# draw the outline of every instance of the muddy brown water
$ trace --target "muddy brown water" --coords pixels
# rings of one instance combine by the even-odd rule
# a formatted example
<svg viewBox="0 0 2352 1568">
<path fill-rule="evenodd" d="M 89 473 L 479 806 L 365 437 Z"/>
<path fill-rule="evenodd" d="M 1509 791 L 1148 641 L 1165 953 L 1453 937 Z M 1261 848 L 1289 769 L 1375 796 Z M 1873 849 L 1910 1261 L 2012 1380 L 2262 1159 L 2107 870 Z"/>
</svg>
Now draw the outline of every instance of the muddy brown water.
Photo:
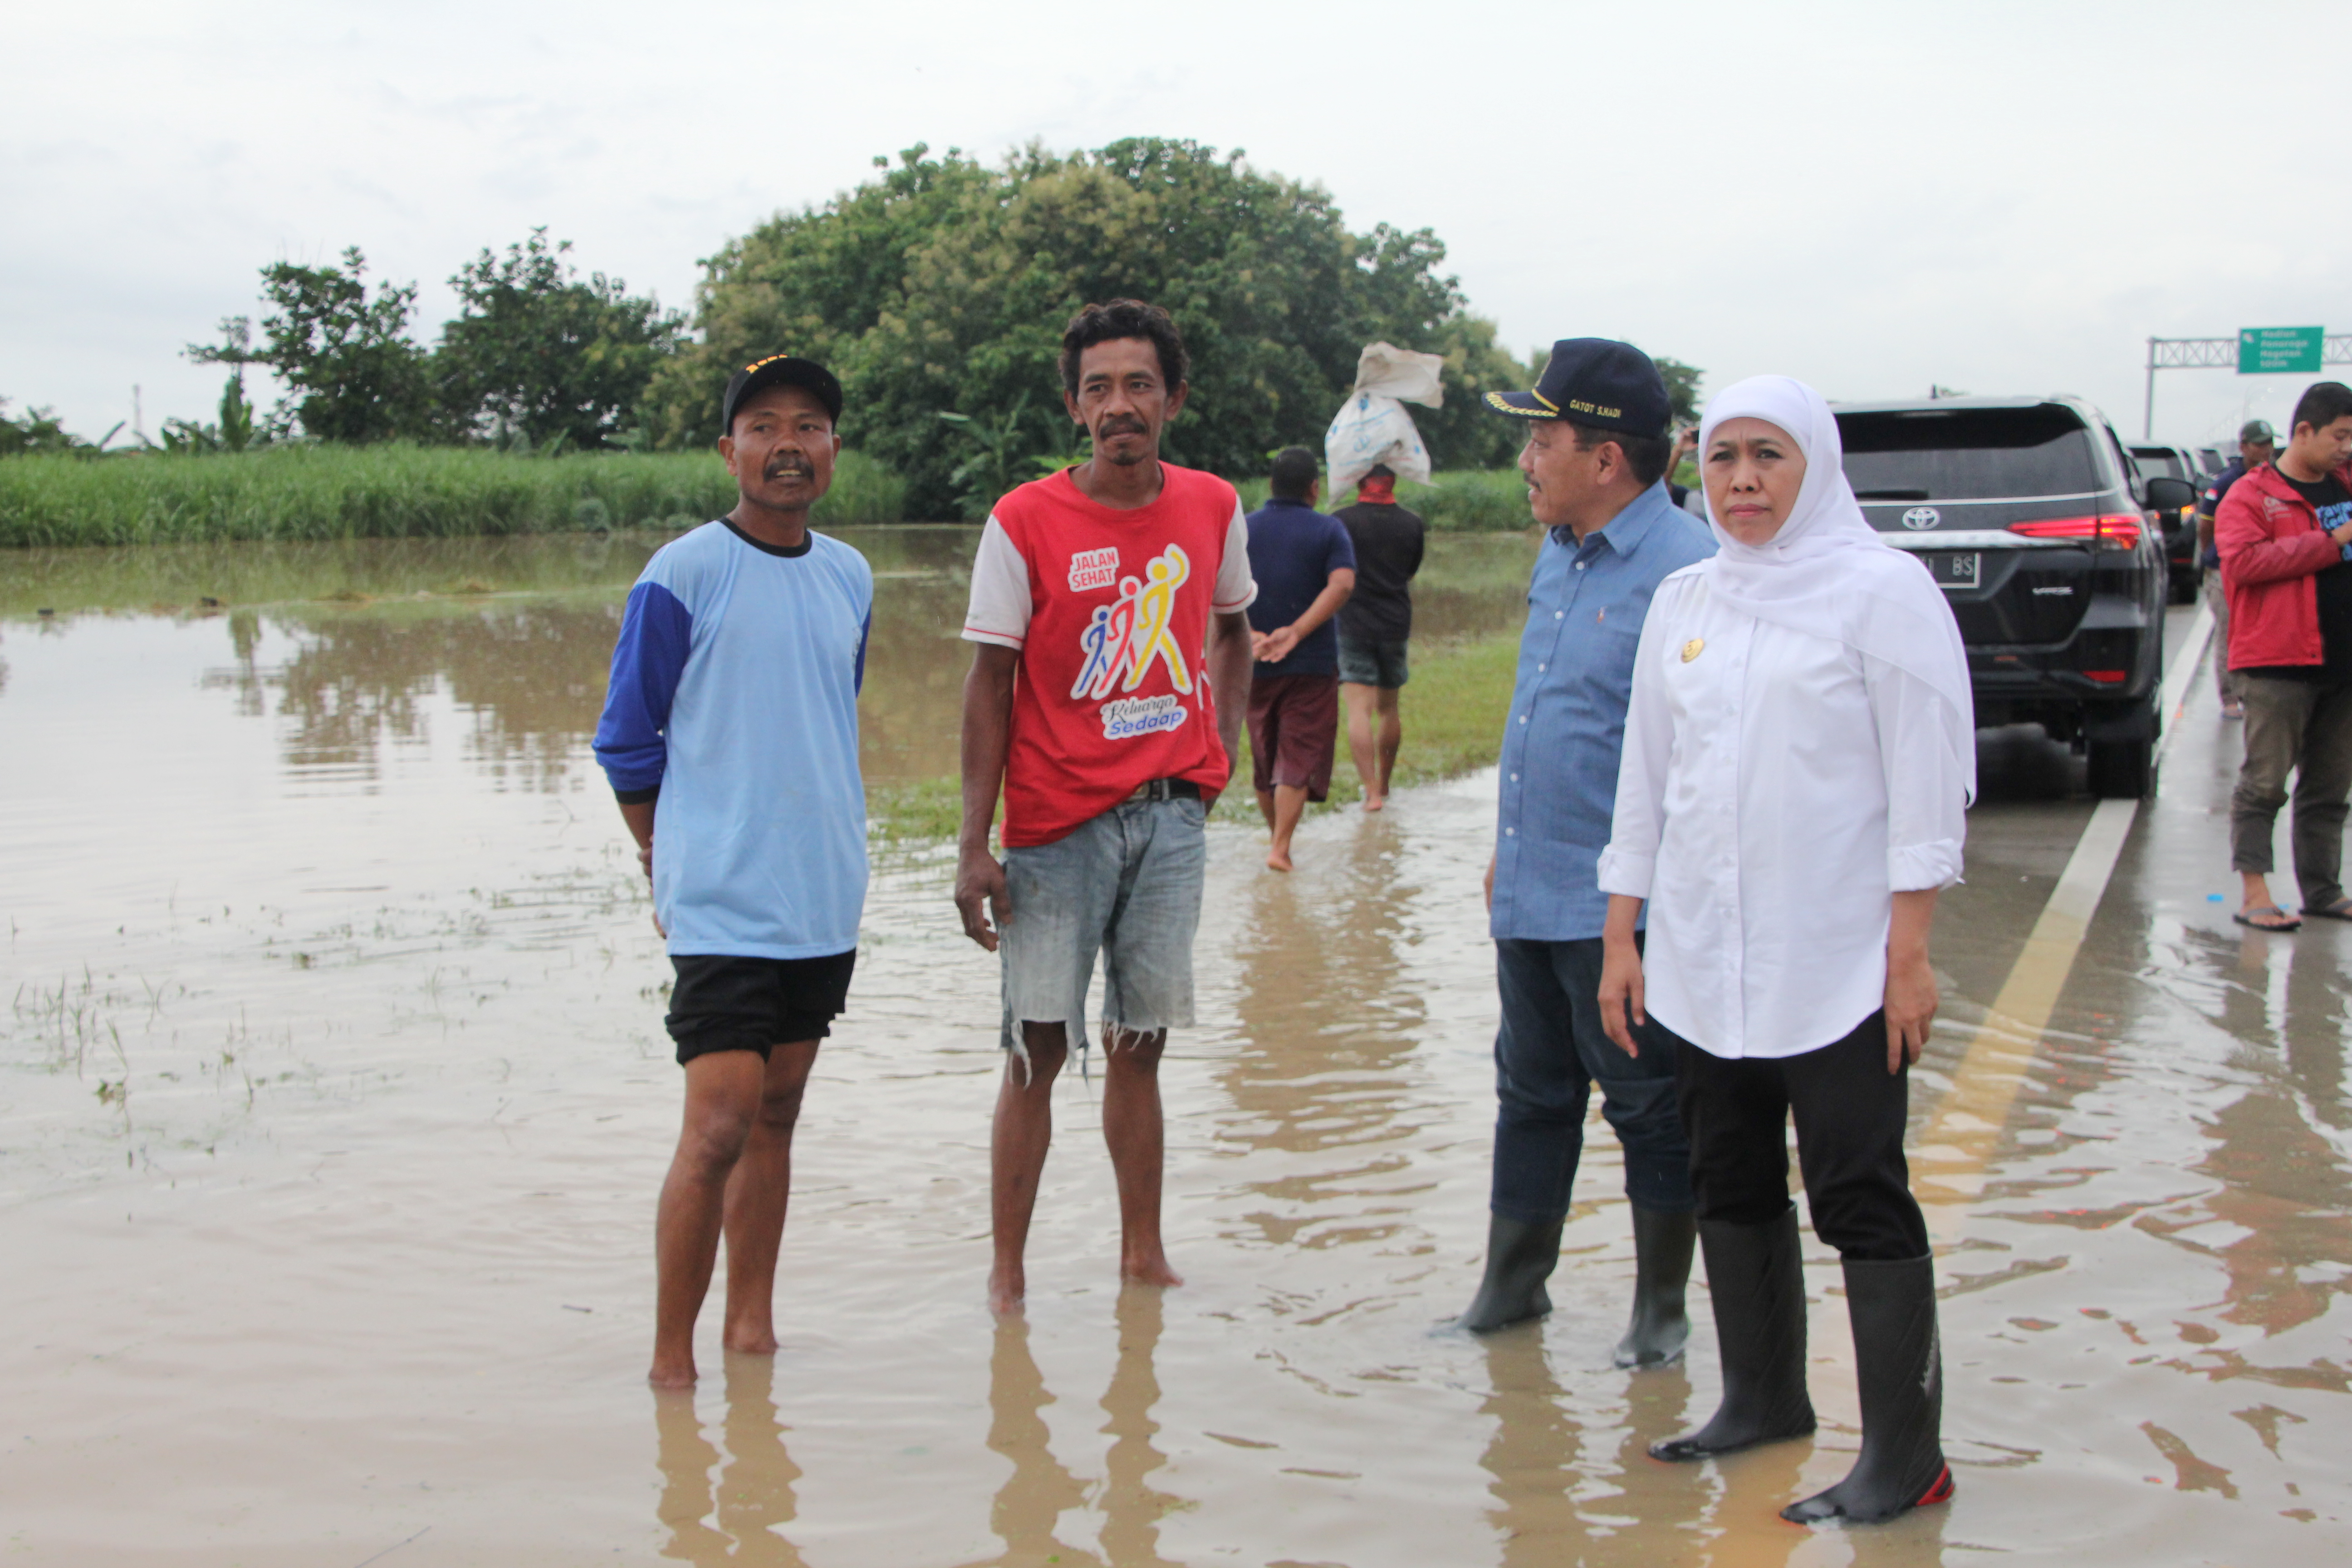
<svg viewBox="0 0 2352 1568">
<path fill-rule="evenodd" d="M 720 1355 L 709 1321 L 698 1391 L 648 1393 L 651 1205 L 674 1132 L 678 1080 L 658 1026 L 666 969 L 639 878 L 587 747 L 620 595 L 650 542 L 621 539 L 23 555 L 0 564 L 0 1537 L 11 1563 L 245 1564 L 718 1563 L 835 1565 L 1790 1563 L 2331 1562 L 2348 1545 L 2352 1121 L 2345 1080 L 2347 928 L 2247 940 L 2216 902 L 2232 742 L 2200 685 L 1942 1270 L 1954 1504 L 1874 1531 L 1805 1533 L 1771 1510 L 1850 1462 L 1856 1418 L 1834 1259 L 1808 1240 L 1820 1437 L 1694 1470 L 1653 1464 L 1642 1445 L 1710 1409 L 1717 1381 L 1703 1309 L 1689 1367 L 1633 1376 L 1608 1367 L 1632 1271 L 1614 1144 L 1596 1116 L 1549 1321 L 1478 1343 L 1432 1331 L 1469 1297 L 1483 1237 L 1495 1006 L 1477 887 L 1493 821 L 1491 775 L 1406 794 L 1391 813 L 1311 821 L 1294 878 L 1263 873 L 1255 834 L 1213 829 L 1200 1026 L 1171 1051 L 1169 1235 L 1181 1289 L 1121 1292 L 1110 1270 L 1117 1216 L 1089 1081 L 1066 1078 L 1021 1320 L 997 1325 L 982 1308 L 994 970 L 957 931 L 937 854 L 892 854 L 875 879 L 853 1007 L 822 1057 L 801 1132 L 772 1362 Z M 1937 933 L 1950 1018 L 1919 1075 L 1914 1117 L 1930 1113 L 2081 832 L 2080 764 L 2030 733 L 1985 736 L 1986 796 Z M 864 722 L 877 778 L 928 777 L 951 765 L 965 531 L 848 531 L 883 574 Z M 1471 633 L 1510 624 L 1526 541 L 1444 541 L 1423 627 Z"/>
</svg>

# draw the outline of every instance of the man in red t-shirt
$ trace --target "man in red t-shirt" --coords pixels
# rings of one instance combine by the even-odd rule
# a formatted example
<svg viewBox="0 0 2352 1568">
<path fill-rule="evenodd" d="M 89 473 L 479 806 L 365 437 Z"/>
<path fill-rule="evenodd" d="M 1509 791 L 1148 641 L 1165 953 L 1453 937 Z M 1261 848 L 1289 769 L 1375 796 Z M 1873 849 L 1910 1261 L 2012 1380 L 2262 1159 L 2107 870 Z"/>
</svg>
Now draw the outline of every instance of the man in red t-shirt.
<svg viewBox="0 0 2352 1568">
<path fill-rule="evenodd" d="M 1086 1047 L 1086 996 L 1100 953 L 1106 1064 L 1102 1120 L 1120 1198 L 1122 1279 L 1162 1287 L 1181 1282 L 1165 1259 L 1160 1224 L 1163 1136 L 1157 1069 L 1169 1027 L 1192 1024 L 1192 951 L 1206 861 L 1204 814 L 1226 783 L 1249 691 L 1253 655 L 1244 612 L 1255 595 L 1243 508 L 1225 480 L 1160 461 L 1160 432 L 1184 405 L 1186 353 L 1172 319 L 1160 308 L 1121 299 L 1083 309 L 1065 331 L 1060 363 L 1067 412 L 1094 439 L 1090 459 L 1004 496 L 989 518 L 976 558 L 964 637 L 978 645 L 965 688 L 962 723 L 963 818 L 955 897 L 967 935 L 1002 958 L 1005 1066 L 992 1141 L 992 1309 L 1010 1312 L 1024 1297 L 1024 1247 L 1051 1133 L 1051 1089 L 1073 1039 Z M 1002 791 L 1003 862 L 990 855 L 988 839 Z"/>
</svg>

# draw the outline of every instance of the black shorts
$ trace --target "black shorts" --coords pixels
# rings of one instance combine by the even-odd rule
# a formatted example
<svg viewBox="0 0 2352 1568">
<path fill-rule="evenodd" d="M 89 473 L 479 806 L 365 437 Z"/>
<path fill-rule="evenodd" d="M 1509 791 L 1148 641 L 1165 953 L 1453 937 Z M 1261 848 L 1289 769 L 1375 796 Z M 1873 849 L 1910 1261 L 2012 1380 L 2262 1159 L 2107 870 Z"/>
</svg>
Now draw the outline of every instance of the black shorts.
<svg viewBox="0 0 2352 1568">
<path fill-rule="evenodd" d="M 829 1035 L 831 1021 L 844 1010 L 856 958 L 855 949 L 838 954 L 803 959 L 778 959 L 730 955 L 673 955 L 676 976 L 667 1023 L 681 1066 L 696 1057 L 717 1051 L 751 1050 L 766 1061 L 775 1045 L 818 1039 Z"/>
</svg>

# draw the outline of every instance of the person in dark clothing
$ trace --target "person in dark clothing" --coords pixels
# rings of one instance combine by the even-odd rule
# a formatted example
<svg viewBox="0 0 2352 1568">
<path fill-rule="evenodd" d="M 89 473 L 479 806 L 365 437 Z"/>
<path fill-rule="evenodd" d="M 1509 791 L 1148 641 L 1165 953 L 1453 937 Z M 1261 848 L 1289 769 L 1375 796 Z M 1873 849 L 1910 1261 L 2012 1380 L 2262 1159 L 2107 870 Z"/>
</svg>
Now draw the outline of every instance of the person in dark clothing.
<svg viewBox="0 0 2352 1568">
<path fill-rule="evenodd" d="M 1364 810 L 1383 809 L 1402 736 L 1398 695 L 1409 678 L 1407 649 L 1412 626 L 1411 584 L 1423 559 L 1425 525 L 1420 515 L 1394 502 L 1394 472 L 1383 464 L 1374 466 L 1360 481 L 1356 503 L 1333 514 L 1344 524 L 1354 546 L 1357 566 L 1356 589 L 1339 612 L 1338 667 L 1351 755 L 1361 783 Z"/>
<path fill-rule="evenodd" d="M 2237 681 L 2227 658 L 2230 631 L 2229 600 L 2220 574 L 2220 558 L 2215 541 L 2215 519 L 2221 503 L 2233 485 L 2252 469 L 2270 465 L 2276 453 L 2276 437 L 2269 422 L 2256 418 L 2241 426 L 2238 456 L 2226 466 L 2201 494 L 2198 507 L 2197 524 L 2205 596 L 2215 620 L 2215 639 L 2220 651 L 2213 663 L 2224 718 L 2242 718 Z"/>
<path fill-rule="evenodd" d="M 2246 717 L 2244 760 L 2231 802 L 2231 858 L 2244 889 L 2237 922 L 2264 931 L 2291 931 L 2303 922 L 2279 907 L 2268 890 L 2275 817 L 2294 773 L 2293 851 L 2304 916 L 2352 921 L 2352 902 L 2341 885 L 2343 832 L 2352 789 L 2352 388 L 2325 381 L 2308 387 L 2296 405 L 2288 444 L 2273 465 L 2255 468 L 2230 488 L 2217 509 L 2216 534 L 2231 614 L 2228 660 Z"/>
<path fill-rule="evenodd" d="M 1252 752 L 1255 791 L 1272 836 L 1265 864 L 1273 870 L 1289 872 L 1291 839 L 1307 804 L 1327 798 L 1338 723 L 1338 644 L 1332 618 L 1354 591 L 1356 563 L 1349 532 L 1339 522 L 1313 508 L 1318 487 L 1317 458 L 1307 447 L 1290 447 L 1277 453 L 1271 467 L 1269 502 L 1246 519 L 1248 558 L 1259 592 L 1248 609 L 1255 660 L 1246 721 Z"/>
</svg>

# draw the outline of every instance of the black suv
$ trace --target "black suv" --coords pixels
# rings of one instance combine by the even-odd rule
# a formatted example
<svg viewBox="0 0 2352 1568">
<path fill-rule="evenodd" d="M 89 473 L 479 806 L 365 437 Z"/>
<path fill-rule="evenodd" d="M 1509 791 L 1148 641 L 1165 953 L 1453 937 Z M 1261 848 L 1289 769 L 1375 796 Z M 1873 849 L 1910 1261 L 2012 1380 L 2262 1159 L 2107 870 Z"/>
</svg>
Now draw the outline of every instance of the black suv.
<svg viewBox="0 0 2352 1568">
<path fill-rule="evenodd" d="M 2150 443 L 2135 443 L 2128 447 L 2144 481 L 2159 478 L 2179 479 L 2189 485 L 2193 494 L 2190 503 L 2158 512 L 2170 575 L 2171 601 L 2176 604 L 2194 603 L 2200 584 L 2193 491 L 2202 489 L 2205 479 L 2195 456 L 2181 447 Z"/>
<path fill-rule="evenodd" d="M 2047 398 L 1960 397 L 1916 402 L 1836 405 L 1847 475 L 1867 517 L 1895 544 L 1920 555 L 1951 603 L 1969 655 L 1979 726 L 2032 722 L 2087 755 L 2089 788 L 2101 797 L 2152 795 L 2168 567 L 2155 511 L 2194 500 L 2189 487 L 2177 479 L 2143 479 L 2104 416 L 2083 400 L 2063 395 Z"/>
</svg>

